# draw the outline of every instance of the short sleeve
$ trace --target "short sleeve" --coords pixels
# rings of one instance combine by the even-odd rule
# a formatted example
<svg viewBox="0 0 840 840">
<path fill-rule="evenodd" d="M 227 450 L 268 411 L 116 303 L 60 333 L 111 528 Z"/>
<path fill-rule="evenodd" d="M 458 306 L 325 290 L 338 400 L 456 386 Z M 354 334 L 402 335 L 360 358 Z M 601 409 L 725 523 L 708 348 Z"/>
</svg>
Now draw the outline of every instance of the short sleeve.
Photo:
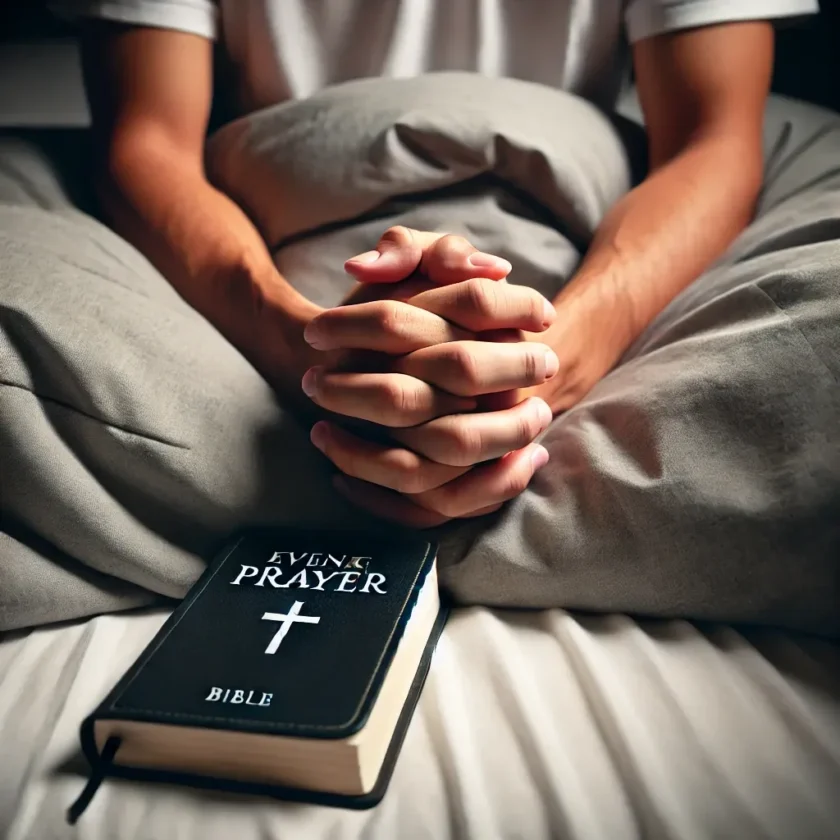
<svg viewBox="0 0 840 840">
<path fill-rule="evenodd" d="M 213 40 L 217 37 L 218 25 L 218 8 L 214 0 L 54 0 L 49 5 L 56 15 L 71 18 L 93 18 L 127 24 L 175 30 L 198 35 Z"/>
<path fill-rule="evenodd" d="M 770 20 L 814 14 L 819 11 L 818 0 L 630 0 L 625 9 L 625 23 L 629 39 L 632 43 L 651 36 L 671 31 L 719 23 L 750 20 Z"/>
</svg>

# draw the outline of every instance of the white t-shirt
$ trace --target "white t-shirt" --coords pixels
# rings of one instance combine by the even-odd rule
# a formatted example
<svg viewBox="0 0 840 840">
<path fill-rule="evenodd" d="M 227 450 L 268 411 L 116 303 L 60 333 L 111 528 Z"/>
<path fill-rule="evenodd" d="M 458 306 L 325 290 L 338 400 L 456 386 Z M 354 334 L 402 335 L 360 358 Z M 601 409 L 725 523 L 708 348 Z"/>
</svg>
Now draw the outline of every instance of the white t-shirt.
<svg viewBox="0 0 840 840">
<path fill-rule="evenodd" d="M 609 108 L 617 99 L 628 67 L 628 44 L 656 34 L 726 21 L 782 18 L 817 12 L 818 0 L 547 0 L 217 0 L 58 0 L 54 5 L 71 14 L 184 31 L 220 41 L 233 68 L 241 108 L 251 110 L 291 98 L 303 98 L 325 86 L 355 78 L 376 76 L 403 77 L 444 70 L 474 71 L 485 75 L 516 77 L 571 91 Z"/>
</svg>

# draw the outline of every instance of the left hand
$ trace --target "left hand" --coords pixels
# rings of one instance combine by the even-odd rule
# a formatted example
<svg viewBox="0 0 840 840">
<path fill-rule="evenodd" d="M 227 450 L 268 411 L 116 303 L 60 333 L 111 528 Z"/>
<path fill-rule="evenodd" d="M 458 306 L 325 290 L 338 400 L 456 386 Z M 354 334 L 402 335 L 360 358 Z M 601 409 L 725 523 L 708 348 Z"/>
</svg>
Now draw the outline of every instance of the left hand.
<svg viewBox="0 0 840 840">
<path fill-rule="evenodd" d="M 479 401 L 481 408 L 502 408 L 516 405 L 531 395 L 546 401 L 554 416 L 574 406 L 612 369 L 631 342 L 633 302 L 627 290 L 606 272 L 572 279 L 553 305 L 530 288 L 508 284 L 497 286 L 477 277 L 504 281 L 511 268 L 508 262 L 487 254 L 481 254 L 464 238 L 395 227 L 385 232 L 375 250 L 348 261 L 345 267 L 362 283 L 345 304 L 356 304 L 369 301 L 396 300 L 438 314 L 443 320 L 407 341 L 371 346 L 370 341 L 384 319 L 395 321 L 405 330 L 412 317 L 407 309 L 391 310 L 345 305 L 316 318 L 316 323 L 332 333 L 334 344 L 323 344 L 325 349 L 342 346 L 367 347 L 396 355 L 424 347 L 471 338 L 487 341 L 531 342 L 553 351 L 559 366 L 554 375 L 530 384 L 511 385 L 505 392 L 474 389 L 472 395 L 485 394 Z M 473 334 L 451 329 L 456 323 Z M 414 318 L 421 319 L 424 313 L 414 313 Z M 453 286 L 445 293 L 441 286 Z"/>
<path fill-rule="evenodd" d="M 550 325 L 554 316 L 553 306 L 534 290 L 499 283 L 511 266 L 488 255 L 478 255 L 476 267 L 468 261 L 478 253 L 464 239 L 395 228 L 380 241 L 381 255 L 371 262 L 369 256 L 352 272 L 371 283 L 362 287 L 354 299 L 366 301 L 326 311 L 311 323 L 305 335 L 315 348 L 326 351 L 354 349 L 387 354 L 386 364 L 371 372 L 313 370 L 307 376 L 303 386 L 320 407 L 390 427 L 388 443 L 365 440 L 330 422 L 315 425 L 311 440 L 345 473 L 336 482 L 355 502 L 383 516 L 422 528 L 456 517 L 478 515 L 493 510 L 524 489 L 535 471 L 547 461 L 547 452 L 532 441 L 549 423 L 552 415 L 541 399 L 505 401 L 505 394 L 544 382 L 558 366 L 552 350 L 538 343 L 475 341 L 488 330 L 501 331 L 509 338 L 526 329 L 538 332 Z M 497 411 L 474 412 L 477 397 L 494 394 Z M 375 277 L 367 277 L 365 264 L 377 266 Z M 422 273 L 400 283 L 401 278 L 420 267 Z M 492 272 L 496 260 L 496 280 L 481 276 Z M 384 283 L 391 299 L 381 301 Z M 471 401 L 469 405 L 456 405 L 458 399 Z"/>
<path fill-rule="evenodd" d="M 334 481 L 338 490 L 356 504 L 381 517 L 415 527 L 433 527 L 450 519 L 480 516 L 494 511 L 526 489 L 535 472 L 548 462 L 548 451 L 532 441 L 549 425 L 553 415 L 574 406 L 612 366 L 614 347 L 610 341 L 580 326 L 563 331 L 570 352 L 560 352 L 560 373 L 534 386 L 499 393 L 501 410 L 475 413 L 453 413 L 413 427 L 390 429 L 391 443 L 369 441 L 333 423 L 319 422 L 312 430 L 311 440 L 341 471 Z M 454 366 L 441 372 L 453 374 L 451 382 L 434 378 L 437 374 L 424 370 L 424 358 L 443 357 L 453 347 L 470 345 L 474 342 L 449 342 L 405 355 L 396 362 L 395 368 L 444 385 L 448 392 L 471 394 L 495 389 L 490 378 L 484 386 Z M 330 394 L 329 385 L 323 395 L 324 404 L 357 416 L 383 419 L 375 399 L 366 404 L 352 395 L 353 385 L 362 382 L 362 374 L 333 374 L 337 382 L 345 376 L 349 388 L 342 394 L 340 385 Z M 521 353 L 534 345 L 525 340 L 514 345 L 479 342 L 483 348 L 501 354 L 514 350 Z M 498 364 L 489 368 L 500 378 L 505 365 Z M 494 381 L 499 390 L 514 381 Z M 545 333 L 529 337 L 542 339 Z"/>
<path fill-rule="evenodd" d="M 539 385 L 554 375 L 559 365 L 555 352 L 539 341 L 537 332 L 532 342 L 476 340 L 492 329 L 519 336 L 519 329 L 548 326 L 542 296 L 530 289 L 479 278 L 397 299 L 370 301 L 324 311 L 310 322 L 304 334 L 312 346 L 322 352 L 364 351 L 375 355 L 369 369 L 319 366 L 309 370 L 302 385 L 313 401 L 323 409 L 397 429 L 416 426 L 450 414 L 475 410 L 479 398 Z"/>
<path fill-rule="evenodd" d="M 551 422 L 551 412 L 541 399 L 524 399 L 499 410 L 475 412 L 476 398 L 486 394 L 500 395 L 544 381 L 558 367 L 555 355 L 538 343 L 494 343 L 467 339 L 445 340 L 453 326 L 433 313 L 413 306 L 411 297 L 405 304 L 399 336 L 370 327 L 379 321 L 380 304 L 371 303 L 337 309 L 320 316 L 317 332 L 322 348 L 353 347 L 397 352 L 421 346 L 391 360 L 386 372 L 310 371 L 304 386 L 318 406 L 342 415 L 372 421 L 389 428 L 390 443 L 370 441 L 324 420 L 312 428 L 311 440 L 345 475 L 337 477 L 337 488 L 355 503 L 381 516 L 417 527 L 430 527 L 448 519 L 487 514 L 524 490 L 535 472 L 549 460 L 547 450 L 532 442 Z M 457 287 L 452 286 L 422 293 L 424 305 L 451 298 Z M 430 338 L 440 332 L 443 342 L 434 345 Z M 457 405 L 455 400 L 470 400 L 469 405 Z"/>
</svg>

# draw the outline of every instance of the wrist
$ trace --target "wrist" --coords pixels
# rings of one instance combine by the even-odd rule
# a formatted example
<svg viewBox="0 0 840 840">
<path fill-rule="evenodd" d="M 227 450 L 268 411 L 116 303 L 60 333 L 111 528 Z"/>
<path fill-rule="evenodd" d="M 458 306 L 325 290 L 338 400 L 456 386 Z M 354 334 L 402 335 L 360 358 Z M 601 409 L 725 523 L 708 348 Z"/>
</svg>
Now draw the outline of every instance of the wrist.
<svg viewBox="0 0 840 840">
<path fill-rule="evenodd" d="M 572 337 L 574 346 L 586 345 L 585 351 L 590 352 L 598 346 L 604 355 L 614 356 L 615 362 L 637 337 L 639 330 L 636 323 L 637 308 L 627 287 L 626 281 L 613 271 L 578 273 L 553 301 L 557 315 L 555 322 L 550 329 L 549 344 L 556 350 L 561 349 Z"/>
<path fill-rule="evenodd" d="M 558 316 L 551 327 L 543 333 L 530 333 L 527 338 L 547 345 L 556 352 L 561 368 L 552 379 L 534 389 L 533 394 L 544 399 L 555 414 L 569 409 L 583 398 L 616 365 L 636 336 L 632 305 L 618 290 L 617 285 L 612 278 L 577 276 L 553 301 Z"/>
<path fill-rule="evenodd" d="M 304 330 L 309 321 L 324 310 L 299 293 L 272 266 L 260 272 L 243 271 L 242 287 L 248 299 L 238 309 L 242 313 L 241 326 L 245 355 L 269 383 L 276 389 L 287 395 L 299 395 L 301 378 L 308 367 L 318 363 L 317 354 L 303 339 Z"/>
</svg>

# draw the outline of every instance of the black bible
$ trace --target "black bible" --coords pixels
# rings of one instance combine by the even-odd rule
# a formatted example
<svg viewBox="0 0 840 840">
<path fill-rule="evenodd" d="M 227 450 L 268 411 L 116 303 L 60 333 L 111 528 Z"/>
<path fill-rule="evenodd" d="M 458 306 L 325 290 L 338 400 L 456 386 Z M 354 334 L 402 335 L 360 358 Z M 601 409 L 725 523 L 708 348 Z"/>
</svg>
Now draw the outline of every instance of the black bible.
<svg viewBox="0 0 840 840">
<path fill-rule="evenodd" d="M 407 726 L 419 696 L 446 613 L 438 592 L 435 545 L 420 538 L 294 529 L 256 529 L 241 534 L 222 551 L 105 700 L 81 725 L 82 748 L 92 767 L 90 783 L 68 815 L 75 822 L 104 775 L 170 781 L 346 807 L 371 807 L 384 795 Z"/>
</svg>

